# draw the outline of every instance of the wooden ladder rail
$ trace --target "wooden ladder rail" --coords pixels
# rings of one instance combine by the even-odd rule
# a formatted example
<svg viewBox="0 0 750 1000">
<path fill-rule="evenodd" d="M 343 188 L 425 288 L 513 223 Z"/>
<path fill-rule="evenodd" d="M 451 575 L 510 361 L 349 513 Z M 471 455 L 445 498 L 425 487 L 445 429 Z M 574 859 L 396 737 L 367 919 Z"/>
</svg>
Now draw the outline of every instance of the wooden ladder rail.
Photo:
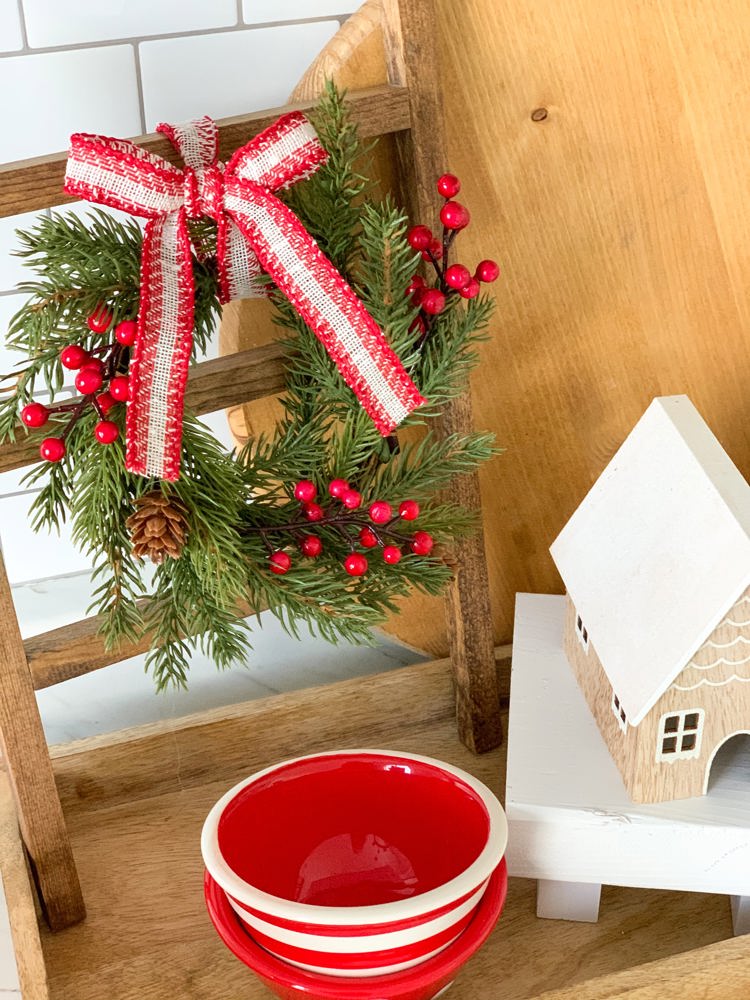
<svg viewBox="0 0 750 1000">
<path fill-rule="evenodd" d="M 94 617 L 24 641 L 20 633 L 5 568 L 0 555 L 0 738 L 18 809 L 20 827 L 44 910 L 52 929 L 60 929 L 84 918 L 85 908 L 34 693 L 37 689 L 125 659 L 146 649 L 148 640 L 106 651 Z M 431 185 L 443 166 L 442 129 L 429 0 L 399 0 L 387 0 L 390 85 L 351 93 L 347 98 L 363 138 L 396 133 L 406 178 L 405 193 L 414 216 L 426 221 L 434 210 Z M 474 543 L 462 545 L 460 564 L 446 603 L 453 666 L 456 680 L 459 737 L 476 752 L 492 748 L 500 741 L 499 700 L 483 541 L 481 534 Z M 189 378 L 187 405 L 199 414 L 278 393 L 283 387 L 283 360 L 277 344 L 195 365 Z M 66 156 L 62 153 L 0 166 L 0 218 L 72 201 L 61 191 Z M 310 104 L 300 104 L 218 121 L 222 160 L 292 107 L 306 110 Z M 38 461 L 37 444 L 20 427 L 17 441 L 0 447 L 0 473 Z M 471 430 L 471 408 L 467 398 L 452 405 L 443 421 L 444 434 Z M 478 479 L 466 476 L 453 495 L 466 506 L 480 511 Z M 161 135 L 148 135 L 134 141 L 174 162 L 176 153 Z"/>
</svg>

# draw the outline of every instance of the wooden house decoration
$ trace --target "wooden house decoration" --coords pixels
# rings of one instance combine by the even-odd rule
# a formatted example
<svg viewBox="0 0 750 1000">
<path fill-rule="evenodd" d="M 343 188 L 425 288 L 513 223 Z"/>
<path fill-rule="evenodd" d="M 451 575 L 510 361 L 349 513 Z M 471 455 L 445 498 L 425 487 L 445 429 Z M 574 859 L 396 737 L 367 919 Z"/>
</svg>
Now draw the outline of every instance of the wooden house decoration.
<svg viewBox="0 0 750 1000">
<path fill-rule="evenodd" d="M 550 551 L 566 586 L 565 653 L 633 802 L 652 803 L 703 795 L 707 790 L 712 762 L 720 746 L 737 734 L 750 732 L 750 487 L 686 395 L 655 399 L 554 542 Z"/>
</svg>

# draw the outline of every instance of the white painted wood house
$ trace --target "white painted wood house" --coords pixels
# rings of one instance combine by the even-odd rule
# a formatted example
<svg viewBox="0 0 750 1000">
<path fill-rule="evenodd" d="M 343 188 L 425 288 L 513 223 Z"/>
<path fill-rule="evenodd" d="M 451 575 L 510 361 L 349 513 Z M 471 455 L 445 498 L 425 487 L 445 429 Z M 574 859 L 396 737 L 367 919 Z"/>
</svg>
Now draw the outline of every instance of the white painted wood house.
<svg viewBox="0 0 750 1000">
<path fill-rule="evenodd" d="M 715 753 L 727 740 L 740 733 L 750 734 L 750 487 L 686 395 L 658 398 L 652 403 L 550 548 L 567 591 L 564 650 L 633 801 L 657 802 L 705 794 Z"/>
</svg>

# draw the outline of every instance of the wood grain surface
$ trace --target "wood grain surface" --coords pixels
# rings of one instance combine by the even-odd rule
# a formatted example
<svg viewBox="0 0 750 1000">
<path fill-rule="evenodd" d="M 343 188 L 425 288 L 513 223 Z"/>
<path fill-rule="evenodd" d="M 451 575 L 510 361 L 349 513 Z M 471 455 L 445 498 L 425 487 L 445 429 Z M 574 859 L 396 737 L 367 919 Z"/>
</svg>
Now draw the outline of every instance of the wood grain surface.
<svg viewBox="0 0 750 1000">
<path fill-rule="evenodd" d="M 4 563 L 0 554 L 0 749 L 17 807 L 20 826 L 34 876 L 46 903 L 46 914 L 51 926 L 58 929 L 84 918 L 85 909 L 61 806 L 56 793 L 55 783 L 39 712 L 25 655 Z"/>
<path fill-rule="evenodd" d="M 750 101 L 750 22 L 744 2 L 724 0 L 701 4 L 656 0 L 558 1 L 552 10 L 543 0 L 464 1 L 435 0 L 434 28 L 440 41 L 449 164 L 463 181 L 461 199 L 471 208 L 473 224 L 460 240 L 460 258 L 470 265 L 487 256 L 498 258 L 504 271 L 494 288 L 499 307 L 472 386 L 476 426 L 494 430 L 506 451 L 481 473 L 496 641 L 510 640 L 515 592 L 562 592 L 547 547 L 655 395 L 685 392 L 690 396 L 742 472 L 750 474 L 750 432 L 748 323 L 750 319 L 750 220 L 742 206 L 748 203 L 750 140 L 740 115 Z M 317 62 L 329 72 L 337 66 L 346 82 L 376 82 L 373 67 L 383 46 L 373 35 L 376 3 L 372 0 L 343 26 L 349 46 L 334 38 Z M 438 653 L 448 648 L 438 604 L 409 611 L 389 627 L 417 645 L 428 629 L 429 648 Z M 305 79 L 320 80 L 316 68 Z"/>
<path fill-rule="evenodd" d="M 67 151 L 0 165 L 0 217 L 39 210 L 77 200 L 63 193 L 63 188 Z M 385 86 L 379 86 L 358 93 L 352 100 L 353 113 L 364 135 L 374 136 L 409 127 L 408 95 L 402 90 Z M 219 159 L 227 161 L 233 152 L 275 121 L 281 112 L 291 109 L 286 106 L 218 120 L 219 132 Z M 173 163 L 182 166 L 181 159 L 169 141 L 162 134 L 154 133 L 137 139 L 139 145 Z M 302 101 L 293 106 L 297 109 L 307 111 L 314 102 Z"/>
<path fill-rule="evenodd" d="M 165 996 L 189 1000 L 263 1000 L 271 995 L 225 950 L 208 921 L 202 902 L 199 832 L 205 814 L 216 799 L 242 776 L 285 757 L 334 747 L 371 746 L 431 754 L 467 769 L 500 793 L 503 783 L 503 751 L 476 757 L 459 744 L 454 730 L 452 681 L 444 663 L 431 663 L 162 723 L 53 750 L 53 762 L 88 904 L 87 921 L 55 935 L 41 930 L 51 1000 L 164 1000 Z M 452 992 L 456 1000 L 524 1000 L 549 990 L 564 990 L 545 1000 L 598 1000 L 631 995 L 646 1000 L 683 994 L 682 983 L 690 983 L 692 996 L 744 1000 L 750 987 L 750 970 L 746 942 L 726 942 L 693 956 L 680 957 L 682 951 L 712 944 L 732 935 L 726 897 L 604 888 L 599 924 L 540 921 L 534 915 L 535 885 L 530 881 L 513 879 L 506 909 L 489 942 L 461 973 Z M 593 977 L 617 973 L 638 965 L 618 978 L 582 985 Z M 710 992 L 715 982 L 723 983 L 724 993 Z M 641 963 L 664 959 L 651 969 Z"/>
<path fill-rule="evenodd" d="M 47 979 L 40 939 L 34 897 L 9 781 L 7 774 L 0 774 L 0 867 L 13 944 L 15 952 L 19 983 L 23 1000 L 48 1000 Z"/>
</svg>

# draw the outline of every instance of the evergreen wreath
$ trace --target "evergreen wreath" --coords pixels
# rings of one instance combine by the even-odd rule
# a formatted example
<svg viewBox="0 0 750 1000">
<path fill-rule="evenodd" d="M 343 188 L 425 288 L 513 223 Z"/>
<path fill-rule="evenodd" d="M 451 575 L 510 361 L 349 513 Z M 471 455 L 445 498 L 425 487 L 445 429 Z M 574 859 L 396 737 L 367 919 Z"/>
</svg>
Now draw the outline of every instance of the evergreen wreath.
<svg viewBox="0 0 750 1000">
<path fill-rule="evenodd" d="M 43 461 L 26 475 L 24 485 L 39 490 L 32 504 L 32 527 L 53 529 L 70 519 L 74 542 L 93 559 L 95 588 L 89 612 L 99 614 L 107 648 L 153 634 L 146 662 L 158 687 L 186 683 L 190 652 L 197 646 L 221 668 L 246 659 L 250 646 L 249 611 L 270 610 L 293 636 L 305 625 L 328 640 L 371 641 L 371 630 L 412 589 L 436 595 L 452 575 L 440 546 L 473 529 L 474 516 L 439 496 L 455 476 L 470 472 L 494 453 L 491 434 L 439 437 L 429 426 L 446 402 L 463 392 L 493 306 L 478 284 L 497 278 L 497 264 L 483 260 L 473 277 L 464 265 L 447 263 L 454 237 L 469 222 L 468 211 L 453 199 L 460 185 L 453 175 L 441 176 L 443 239 L 438 241 L 424 225 L 411 227 L 390 199 L 372 201 L 370 184 L 358 170 L 364 154 L 342 96 L 330 85 L 311 119 L 330 158 L 320 170 L 282 196 L 356 292 L 428 402 L 406 418 L 402 427 L 424 426 L 405 443 L 381 437 L 314 334 L 280 292 L 268 282 L 278 324 L 284 331 L 286 378 L 282 417 L 271 436 L 260 436 L 235 453 L 227 453 L 198 418 L 184 414 L 180 478 L 173 482 L 134 475 L 125 469 L 123 439 L 128 364 L 138 309 L 142 233 L 139 225 L 93 209 L 86 224 L 74 213 L 54 213 L 20 234 L 21 254 L 38 277 L 19 286 L 30 297 L 11 322 L 7 342 L 26 356 L 23 364 L 0 381 L 0 440 L 12 439 L 20 427 L 45 428 L 40 450 Z M 219 314 L 214 223 L 191 222 L 192 243 L 209 254 L 192 258 L 195 286 L 193 361 L 205 351 Z M 66 370 L 75 371 L 76 398 L 59 400 Z M 415 272 L 421 259 L 431 262 L 436 278 L 432 288 Z"/>
</svg>

